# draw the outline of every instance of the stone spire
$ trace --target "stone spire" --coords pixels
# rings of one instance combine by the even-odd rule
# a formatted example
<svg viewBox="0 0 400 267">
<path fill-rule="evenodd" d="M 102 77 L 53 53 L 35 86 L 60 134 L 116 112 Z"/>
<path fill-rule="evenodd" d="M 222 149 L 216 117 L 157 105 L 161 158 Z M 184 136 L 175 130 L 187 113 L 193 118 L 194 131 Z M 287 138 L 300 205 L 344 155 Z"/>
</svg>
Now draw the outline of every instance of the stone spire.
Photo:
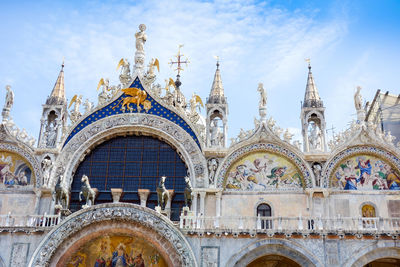
<svg viewBox="0 0 400 267">
<path fill-rule="evenodd" d="M 64 81 L 64 69 L 63 71 L 64 65 L 64 61 L 61 66 L 61 69 L 53 89 L 50 96 L 48 98 L 46 102 L 46 104 L 50 105 L 53 104 L 61 104 L 65 102 L 66 102 L 65 94 Z"/>
<path fill-rule="evenodd" d="M 309 72 L 308 71 L 308 76 L 305 95 L 304 98 L 304 102 L 301 109 L 301 113 L 300 117 L 302 122 L 302 126 L 303 144 L 304 152 L 309 153 L 323 153 L 327 151 L 326 142 L 326 125 L 324 112 L 325 110 L 323 103 L 320 97 L 311 71 L 311 67 L 309 59 L 307 59 Z"/>
<path fill-rule="evenodd" d="M 224 95 L 224 90 L 222 85 L 222 81 L 219 66 L 219 60 L 217 57 L 216 69 L 212 86 L 209 97 L 207 98 L 206 107 L 207 114 L 206 121 L 206 139 L 207 147 L 212 149 L 216 149 L 223 148 L 227 146 L 227 126 L 228 106 L 226 98 Z"/>
<path fill-rule="evenodd" d="M 305 96 L 304 95 L 304 100 L 303 107 L 321 107 L 323 106 L 323 102 L 321 100 L 316 86 L 314 80 L 311 69 L 311 65 L 308 59 L 308 69 L 309 69 L 307 82 Z"/>
</svg>

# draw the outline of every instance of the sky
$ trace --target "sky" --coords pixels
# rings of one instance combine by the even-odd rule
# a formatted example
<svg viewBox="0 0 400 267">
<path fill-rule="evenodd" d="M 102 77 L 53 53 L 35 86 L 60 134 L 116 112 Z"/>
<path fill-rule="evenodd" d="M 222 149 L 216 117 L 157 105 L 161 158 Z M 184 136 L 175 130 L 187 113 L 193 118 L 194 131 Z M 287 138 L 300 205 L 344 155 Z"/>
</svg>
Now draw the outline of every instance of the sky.
<svg viewBox="0 0 400 267">
<path fill-rule="evenodd" d="M 19 128 L 25 128 L 31 136 L 38 138 L 42 108 L 56 81 L 62 62 L 65 57 L 65 85 L 67 98 L 71 99 L 76 94 L 81 94 L 93 102 L 97 102 L 96 86 L 101 77 L 109 78 L 111 84 L 119 84 L 116 66 L 121 58 L 128 58 L 132 66 L 135 51 L 134 36 L 142 22 L 147 25 L 146 62 L 158 57 L 160 64 L 160 72 L 156 81 L 164 86 L 164 80 L 176 75 L 168 63 L 177 52 L 179 44 L 185 44 L 181 52 L 191 60 L 181 75 L 183 93 L 189 98 L 194 91 L 205 100 L 210 91 L 215 71 L 215 56 L 219 56 L 222 80 L 229 106 L 228 129 L 228 138 L 237 137 L 241 128 L 249 130 L 254 128 L 253 118 L 258 116 L 258 83 L 263 83 L 268 95 L 267 116 L 275 119 L 281 128 L 288 129 L 300 140 L 300 111 L 305 89 L 308 69 L 304 58 L 310 58 L 315 82 L 325 106 L 327 128 L 333 128 L 335 133 L 346 129 L 351 121 L 356 118 L 353 97 L 356 86 L 361 86 L 364 101 L 372 101 L 377 89 L 396 95 L 400 94 L 400 1 L 370 1 L 366 0 L 338 1 L 199 1 L 193 0 L 143 1 L 0 1 L 0 8 L 0 97 L 0 106 L 6 95 L 5 85 L 11 85 L 15 95 L 15 100 L 11 115 Z"/>
</svg>

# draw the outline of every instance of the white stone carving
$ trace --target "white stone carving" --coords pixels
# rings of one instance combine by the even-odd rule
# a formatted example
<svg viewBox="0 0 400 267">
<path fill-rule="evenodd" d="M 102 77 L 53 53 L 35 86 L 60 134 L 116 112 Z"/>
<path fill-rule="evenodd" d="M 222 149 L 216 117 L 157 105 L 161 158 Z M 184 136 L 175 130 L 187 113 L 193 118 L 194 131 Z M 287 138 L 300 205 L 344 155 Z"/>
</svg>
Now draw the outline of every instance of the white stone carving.
<svg viewBox="0 0 400 267">
<path fill-rule="evenodd" d="M 217 158 L 212 158 L 208 160 L 208 167 L 209 181 L 209 185 L 214 186 L 215 186 L 215 181 L 214 181 L 217 170 L 218 169 L 219 161 Z"/>
<path fill-rule="evenodd" d="M 264 88 L 262 83 L 259 83 L 258 85 L 258 89 L 256 90 L 260 93 L 259 108 L 259 112 L 261 120 L 265 120 L 267 112 L 266 114 L 267 97 L 266 92 Z"/>
<path fill-rule="evenodd" d="M 135 44 L 136 48 L 135 57 L 135 72 L 139 74 L 143 74 L 144 70 L 145 55 L 144 46 L 145 43 L 147 39 L 147 36 L 145 32 L 146 28 L 146 24 L 140 24 L 139 27 L 139 31 L 135 35 L 136 40 Z"/>
<path fill-rule="evenodd" d="M 363 105 L 363 101 L 362 97 L 361 92 L 360 92 L 362 88 L 359 86 L 358 85 L 355 93 L 354 96 L 354 103 L 357 114 L 357 120 L 360 122 L 364 122 L 365 118 L 365 112 L 362 106 Z"/>
<path fill-rule="evenodd" d="M 45 187 L 49 187 L 50 176 L 52 168 L 52 160 L 49 158 L 47 157 L 42 160 L 42 164 L 43 182 L 43 186 Z"/>
<path fill-rule="evenodd" d="M 3 121 L 7 121 L 9 118 L 9 114 L 14 102 L 14 94 L 12 90 L 10 85 L 6 85 L 6 89 L 7 93 L 6 92 L 5 102 L 2 113 Z"/>
<path fill-rule="evenodd" d="M 310 125 L 308 136 L 308 139 L 310 151 L 321 151 L 322 149 L 322 135 L 321 131 L 319 127 L 316 123 L 312 121 L 309 125 Z"/>
</svg>

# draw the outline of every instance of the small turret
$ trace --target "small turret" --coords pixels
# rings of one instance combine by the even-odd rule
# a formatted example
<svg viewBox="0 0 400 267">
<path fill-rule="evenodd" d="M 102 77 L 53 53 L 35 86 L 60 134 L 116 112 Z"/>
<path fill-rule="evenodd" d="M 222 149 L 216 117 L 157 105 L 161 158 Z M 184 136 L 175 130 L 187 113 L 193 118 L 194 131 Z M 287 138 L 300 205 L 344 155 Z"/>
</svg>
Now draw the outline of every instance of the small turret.
<svg viewBox="0 0 400 267">
<path fill-rule="evenodd" d="M 38 147 L 43 148 L 54 148 L 61 143 L 62 131 L 66 124 L 67 120 L 67 101 L 65 97 L 64 76 L 64 63 L 63 61 L 58 77 L 51 93 L 43 107 L 38 145 Z"/>
<path fill-rule="evenodd" d="M 207 99 L 206 108 L 207 112 L 206 125 L 206 137 L 207 147 L 215 148 L 220 147 L 227 147 L 227 124 L 228 106 L 226 98 L 224 95 L 224 90 L 221 77 L 219 66 L 219 61 L 217 58 L 216 69 L 212 86 L 209 97 Z"/>
<path fill-rule="evenodd" d="M 327 152 L 326 142 L 326 138 L 325 134 L 326 126 L 325 118 L 324 114 L 325 108 L 317 90 L 311 70 L 310 60 L 306 60 L 308 61 L 308 76 L 304 100 L 301 111 L 302 131 L 304 148 L 304 152 Z"/>
</svg>

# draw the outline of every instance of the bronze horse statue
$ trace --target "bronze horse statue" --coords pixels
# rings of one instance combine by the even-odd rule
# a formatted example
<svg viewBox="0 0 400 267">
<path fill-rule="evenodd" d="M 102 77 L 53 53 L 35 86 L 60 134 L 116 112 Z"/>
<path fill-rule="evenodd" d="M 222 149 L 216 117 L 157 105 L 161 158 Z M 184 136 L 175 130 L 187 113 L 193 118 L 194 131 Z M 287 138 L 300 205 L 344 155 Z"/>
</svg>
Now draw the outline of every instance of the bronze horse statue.
<svg viewBox="0 0 400 267">
<path fill-rule="evenodd" d="M 81 181 L 83 183 L 81 187 L 81 191 L 79 194 L 79 201 L 82 201 L 81 197 L 83 194 L 84 199 L 86 200 L 86 204 L 82 206 L 84 207 L 83 208 L 89 207 L 93 205 L 95 200 L 96 193 L 95 192 L 91 187 L 89 183 L 89 178 L 85 175 L 83 175 Z"/>
<path fill-rule="evenodd" d="M 55 206 L 61 206 L 63 210 L 64 210 L 68 209 L 69 199 L 69 194 L 68 190 L 61 185 L 62 176 L 61 175 L 55 187 L 55 190 L 53 194 L 53 200 L 55 200 Z"/>
<path fill-rule="evenodd" d="M 169 198 L 169 193 L 165 186 L 165 181 L 166 177 L 164 176 L 163 175 L 160 179 L 158 186 L 156 190 L 158 198 L 158 206 L 160 206 L 163 211 L 165 208 L 165 206 Z"/>
</svg>

